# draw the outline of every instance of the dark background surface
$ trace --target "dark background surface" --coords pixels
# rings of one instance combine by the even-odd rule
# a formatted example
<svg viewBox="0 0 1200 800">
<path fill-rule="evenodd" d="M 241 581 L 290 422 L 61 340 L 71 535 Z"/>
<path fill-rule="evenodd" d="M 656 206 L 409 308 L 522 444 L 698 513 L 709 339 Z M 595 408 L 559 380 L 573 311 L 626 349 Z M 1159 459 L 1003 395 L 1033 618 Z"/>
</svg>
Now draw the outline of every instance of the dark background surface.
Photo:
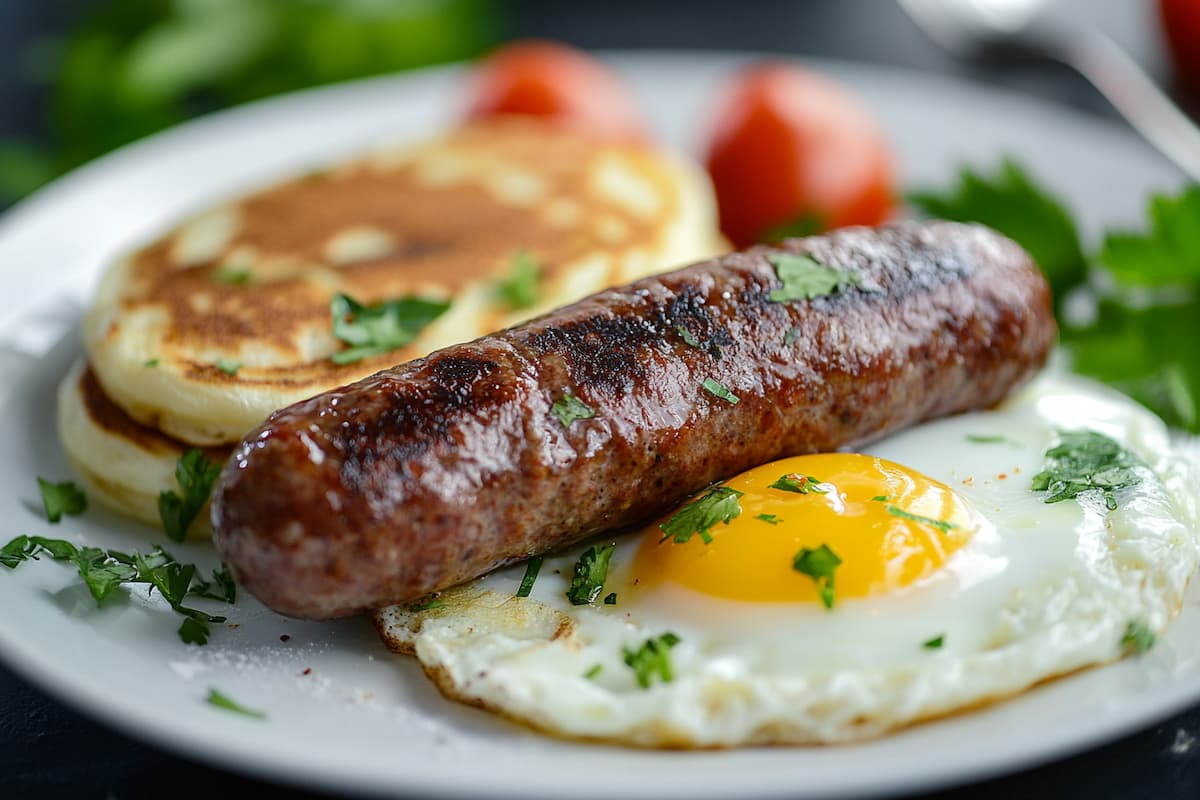
<svg viewBox="0 0 1200 800">
<path fill-rule="evenodd" d="M 814 0 L 807 2 L 705 0 L 687 3 L 658 0 L 562 3 L 545 0 L 525 0 L 504 6 L 507 35 L 555 37 L 589 48 L 670 48 L 759 50 L 805 56 L 837 57 L 945 73 L 1012 88 L 1109 117 L 1115 116 L 1104 100 L 1071 71 L 1049 62 L 966 65 L 934 49 L 889 0 Z M 135 741 L 73 711 L 0 666 L 0 796 L 16 798 L 209 798 L 243 793 L 255 798 L 324 797 L 233 775 L 162 752 L 151 743 Z M 1198 707 L 1143 731 L 1084 754 L 1014 775 L 925 796 L 929 800 L 962 800 L 966 798 L 1200 798 L 1200 711 Z M 64 30 L 79 15 L 100 4 L 95 0 L 0 0 L 0 137 L 46 138 L 46 88 L 39 80 L 38 37 Z M 1155 3 L 1136 0 L 1067 3 L 1074 12 L 1108 32 L 1161 81 L 1170 86 L 1156 26 Z M 589 784 L 604 776 L 579 776 Z"/>
</svg>

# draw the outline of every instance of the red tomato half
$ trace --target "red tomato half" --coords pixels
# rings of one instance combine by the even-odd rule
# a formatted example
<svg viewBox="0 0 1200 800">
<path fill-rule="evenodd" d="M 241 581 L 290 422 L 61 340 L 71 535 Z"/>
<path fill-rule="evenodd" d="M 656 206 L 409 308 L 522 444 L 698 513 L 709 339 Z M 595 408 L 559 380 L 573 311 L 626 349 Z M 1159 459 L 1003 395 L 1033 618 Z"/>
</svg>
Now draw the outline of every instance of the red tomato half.
<svg viewBox="0 0 1200 800">
<path fill-rule="evenodd" d="M 1159 4 L 1161 25 L 1166 38 L 1176 71 L 1181 83 L 1194 92 L 1200 92 L 1200 0 L 1160 0 Z"/>
<path fill-rule="evenodd" d="M 876 225 L 886 220 L 895 204 L 891 152 L 876 120 L 853 94 L 831 79 L 783 62 L 756 65 L 735 76 L 715 105 L 715 121 L 704 159 L 716 190 L 722 230 L 735 246 L 744 247 L 770 237 L 771 231 L 790 229 L 792 233 L 816 232 L 849 225 Z"/>
<path fill-rule="evenodd" d="M 609 140 L 646 140 L 646 128 L 631 92 L 607 66 L 580 50 L 560 43 L 536 40 L 521 40 L 502 46 L 483 59 L 475 68 L 467 93 L 465 117 L 469 119 L 511 114 L 540 117 L 573 131 Z"/>
</svg>

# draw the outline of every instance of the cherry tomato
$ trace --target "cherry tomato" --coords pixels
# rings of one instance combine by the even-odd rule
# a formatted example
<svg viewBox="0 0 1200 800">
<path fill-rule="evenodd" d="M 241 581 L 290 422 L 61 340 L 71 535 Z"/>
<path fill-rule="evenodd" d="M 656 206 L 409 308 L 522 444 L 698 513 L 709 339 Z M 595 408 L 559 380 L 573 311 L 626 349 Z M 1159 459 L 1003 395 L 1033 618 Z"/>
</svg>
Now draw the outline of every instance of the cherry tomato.
<svg viewBox="0 0 1200 800">
<path fill-rule="evenodd" d="M 716 104 L 713 124 L 704 159 L 716 191 L 722 230 L 737 248 L 775 237 L 772 232 L 800 235 L 850 225 L 875 225 L 887 220 L 894 203 L 893 168 L 889 146 L 874 118 L 854 95 L 831 79 L 793 65 L 776 61 L 753 65 L 733 78 Z"/>
<path fill-rule="evenodd" d="M 1195 93 L 1200 92 L 1200 0 L 1160 0 L 1159 4 L 1160 20 L 1177 75 L 1181 83 Z"/>
<path fill-rule="evenodd" d="M 561 43 L 538 40 L 519 40 L 500 47 L 482 60 L 475 69 L 467 92 L 465 118 L 472 119 L 508 114 L 537 116 L 569 130 L 608 140 L 641 141 L 646 139 L 646 128 L 631 92 L 607 66 L 580 50 Z"/>
</svg>

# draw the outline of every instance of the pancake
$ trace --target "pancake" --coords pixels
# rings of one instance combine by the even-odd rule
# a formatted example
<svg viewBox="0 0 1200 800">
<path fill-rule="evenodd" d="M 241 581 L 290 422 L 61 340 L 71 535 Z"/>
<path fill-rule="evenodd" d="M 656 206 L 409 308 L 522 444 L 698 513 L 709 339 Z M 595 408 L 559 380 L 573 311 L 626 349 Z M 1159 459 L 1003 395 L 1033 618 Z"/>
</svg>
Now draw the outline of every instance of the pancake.
<svg viewBox="0 0 1200 800">
<path fill-rule="evenodd" d="M 112 265 L 102 280 L 84 326 L 89 363 L 103 392 L 136 422 L 190 445 L 212 446 L 235 442 L 277 408 L 443 347 L 507 326 L 607 287 L 721 252 L 711 187 L 700 169 L 687 160 L 648 146 L 605 144 L 546 128 L 531 120 L 501 119 L 465 126 L 408 148 L 380 151 L 213 208 Z M 409 296 L 450 304 L 403 346 L 340 365 L 330 358 L 348 347 L 332 332 L 331 299 L 340 292 L 367 306 Z M 536 273 L 535 293 L 519 304 L 498 288 L 522 268 Z"/>
<path fill-rule="evenodd" d="M 162 527 L 157 505 L 160 491 L 178 491 L 175 475 L 176 463 L 191 447 L 152 428 L 136 422 L 106 396 L 92 371 L 80 360 L 59 384 L 57 422 L 60 441 L 68 458 L 90 498 L 124 514 L 157 527 Z M 212 534 L 207 506 L 188 529 L 189 538 L 206 538 Z M 231 446 L 203 449 L 204 456 L 215 463 L 222 463 L 229 457 Z"/>
</svg>

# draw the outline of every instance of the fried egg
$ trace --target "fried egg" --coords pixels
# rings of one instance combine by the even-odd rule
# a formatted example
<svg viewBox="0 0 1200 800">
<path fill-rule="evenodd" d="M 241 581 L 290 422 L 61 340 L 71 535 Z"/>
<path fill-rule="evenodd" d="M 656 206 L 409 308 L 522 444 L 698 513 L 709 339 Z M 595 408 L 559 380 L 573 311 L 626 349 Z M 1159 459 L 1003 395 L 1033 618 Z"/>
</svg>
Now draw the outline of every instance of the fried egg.
<svg viewBox="0 0 1200 800">
<path fill-rule="evenodd" d="M 642 746 L 698 747 L 846 742 L 875 737 L 899 727 L 1019 693 L 1037 682 L 1143 650 L 1177 613 L 1198 557 L 1197 465 L 1177 453 L 1162 422 L 1127 398 L 1085 379 L 1048 373 L 995 409 L 965 414 L 915 427 L 857 451 L 800 456 L 760 466 L 715 487 L 640 530 L 592 541 L 534 564 L 512 566 L 415 604 L 377 611 L 376 624 L 391 648 L 415 655 L 443 694 L 558 735 Z M 1108 436 L 1132 455 L 1124 487 L 1092 488 L 1059 502 L 1046 502 L 1059 486 L 1032 488 L 1055 444 L 1080 431 Z"/>
</svg>

